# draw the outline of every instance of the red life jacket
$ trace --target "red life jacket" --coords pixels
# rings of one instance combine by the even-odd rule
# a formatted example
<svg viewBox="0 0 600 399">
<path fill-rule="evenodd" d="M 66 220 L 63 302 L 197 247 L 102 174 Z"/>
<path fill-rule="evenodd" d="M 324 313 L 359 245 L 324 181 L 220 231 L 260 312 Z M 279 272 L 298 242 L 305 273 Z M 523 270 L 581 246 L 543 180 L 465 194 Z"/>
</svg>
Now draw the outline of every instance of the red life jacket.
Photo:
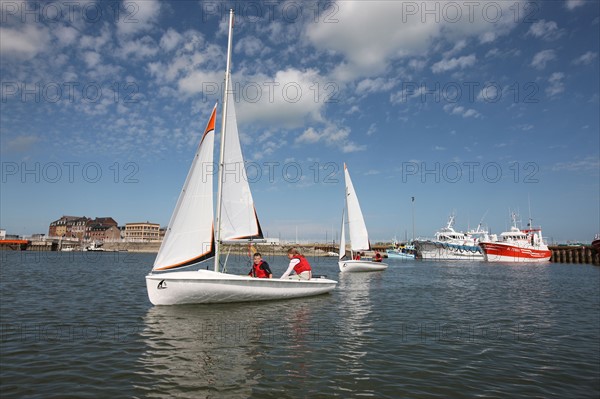
<svg viewBox="0 0 600 399">
<path fill-rule="evenodd" d="M 293 267 L 296 274 L 299 274 L 305 271 L 311 271 L 311 268 L 307 260 L 302 256 L 298 255 L 294 255 L 293 258 L 298 259 L 299 263 Z"/>
<path fill-rule="evenodd" d="M 257 265 L 258 264 L 253 264 L 253 276 L 259 278 L 268 278 L 269 276 L 266 271 L 261 268 L 261 267 L 264 262 L 264 261 L 260 260 L 262 261 Z"/>
</svg>

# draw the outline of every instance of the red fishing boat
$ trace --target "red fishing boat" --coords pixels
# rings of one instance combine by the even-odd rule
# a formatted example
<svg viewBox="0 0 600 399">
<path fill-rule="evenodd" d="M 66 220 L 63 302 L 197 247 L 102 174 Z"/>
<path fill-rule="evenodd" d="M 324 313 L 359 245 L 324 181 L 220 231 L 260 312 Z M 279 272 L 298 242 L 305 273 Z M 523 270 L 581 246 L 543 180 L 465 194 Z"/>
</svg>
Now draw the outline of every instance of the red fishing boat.
<svg viewBox="0 0 600 399">
<path fill-rule="evenodd" d="M 541 228 L 536 228 L 532 227 L 530 222 L 527 229 L 521 230 L 516 226 L 516 215 L 512 214 L 513 224 L 510 230 L 501 234 L 499 239 L 480 242 L 480 246 L 484 254 L 484 259 L 489 262 L 546 262 L 550 260 L 551 252 L 543 241 Z"/>
</svg>

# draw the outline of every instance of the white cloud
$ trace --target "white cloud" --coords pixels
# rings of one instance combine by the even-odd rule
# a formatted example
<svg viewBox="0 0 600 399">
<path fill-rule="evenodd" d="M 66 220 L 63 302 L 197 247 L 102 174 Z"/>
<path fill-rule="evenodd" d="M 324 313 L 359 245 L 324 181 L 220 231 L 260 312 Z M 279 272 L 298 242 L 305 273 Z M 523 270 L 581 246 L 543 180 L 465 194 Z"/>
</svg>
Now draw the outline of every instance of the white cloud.
<svg viewBox="0 0 600 399">
<path fill-rule="evenodd" d="M 350 153 L 364 151 L 368 148 L 364 145 L 359 145 L 353 142 L 348 142 L 342 146 L 342 152 L 345 153 Z"/>
<path fill-rule="evenodd" d="M 559 162 L 555 164 L 552 168 L 553 171 L 595 171 L 597 172 L 600 168 L 600 160 L 596 157 L 591 156 L 580 160 L 576 160 L 569 162 Z"/>
<path fill-rule="evenodd" d="M 327 80 L 319 75 L 318 71 L 313 69 L 301 70 L 292 68 L 276 72 L 273 76 L 261 74 L 241 77 L 237 76 L 232 77 L 234 82 L 240 82 L 241 100 L 238 107 L 238 117 L 240 121 L 278 126 L 288 128 L 294 128 L 305 126 L 307 122 L 323 122 L 322 111 L 332 92 L 327 89 Z M 335 91 L 339 88 L 331 87 Z"/>
<path fill-rule="evenodd" d="M 336 1 L 336 23 L 316 23 L 312 20 L 306 24 L 306 37 L 316 47 L 326 52 L 333 52 L 343 56 L 343 62 L 339 63 L 332 73 L 333 78 L 343 81 L 353 80 L 359 77 L 371 77 L 385 71 L 391 61 L 405 57 L 427 55 L 432 49 L 432 44 L 440 39 L 459 43 L 457 50 L 463 46 L 461 41 L 475 36 L 488 42 L 510 31 L 516 24 L 509 8 L 521 6 L 510 2 L 494 2 L 494 6 L 498 8 L 499 19 L 491 21 L 479 12 L 470 11 L 466 3 L 453 2 L 452 6 L 460 9 L 450 14 L 445 2 L 436 2 L 433 8 L 438 7 L 438 16 L 425 13 L 426 3 L 410 1 Z M 451 20 L 445 16 L 460 14 L 459 20 Z M 363 26 L 369 29 L 356 29 Z"/>
<path fill-rule="evenodd" d="M 96 52 L 92 51 L 87 51 L 82 54 L 83 59 L 89 69 L 91 69 L 95 67 L 100 64 L 101 58 L 100 54 Z"/>
<path fill-rule="evenodd" d="M 446 112 L 452 115 L 462 116 L 464 118 L 468 118 L 472 117 L 474 118 L 478 118 L 482 115 L 474 109 L 468 109 L 462 106 L 454 104 L 446 104 L 443 108 L 445 112 Z"/>
<path fill-rule="evenodd" d="M 265 47 L 261 40 L 253 36 L 248 37 L 243 37 L 236 43 L 235 48 L 235 52 L 242 52 L 249 56 L 255 56 L 260 54 L 264 52 L 268 52 L 269 51 L 267 47 Z"/>
<path fill-rule="evenodd" d="M 10 56 L 14 56 L 20 59 L 30 59 L 47 49 L 49 38 L 49 34 L 46 28 L 43 27 L 39 26 L 29 25 L 24 25 L 19 29 L 0 27 L 0 54 L 6 57 Z"/>
<path fill-rule="evenodd" d="M 314 128 L 310 127 L 311 128 L 306 129 L 301 135 L 296 138 L 295 142 L 298 144 L 302 144 L 306 143 L 310 144 L 315 143 L 321 140 L 321 134 L 318 133 Z"/>
<path fill-rule="evenodd" d="M 563 80 L 565 76 L 563 72 L 556 72 L 551 75 L 549 79 L 548 78 L 549 86 L 546 88 L 546 92 L 549 97 L 555 96 L 563 92 L 565 88 Z"/>
<path fill-rule="evenodd" d="M 439 73 L 449 71 L 458 68 L 463 69 L 470 66 L 474 65 L 476 61 L 476 57 L 473 53 L 472 55 L 457 57 L 459 58 L 444 59 L 432 65 L 431 70 L 435 73 Z"/>
<path fill-rule="evenodd" d="M 488 102 L 492 103 L 498 101 L 502 96 L 501 90 L 499 92 L 500 87 L 496 84 L 491 84 L 486 83 L 483 89 L 479 93 L 477 97 L 477 101 Z"/>
<path fill-rule="evenodd" d="M 357 84 L 356 90 L 357 94 L 371 93 L 387 91 L 391 90 L 397 83 L 395 80 L 391 79 L 378 78 L 374 79 L 368 78 L 361 81 Z"/>
<path fill-rule="evenodd" d="M 160 40 L 159 44 L 162 49 L 168 52 L 174 49 L 181 43 L 183 39 L 182 35 L 170 27 L 163 35 Z"/>
<path fill-rule="evenodd" d="M 348 153 L 362 151 L 366 150 L 366 146 L 357 144 L 352 141 L 348 140 L 350 133 L 350 129 L 346 127 L 339 127 L 338 124 L 327 122 L 322 129 L 317 129 L 310 127 L 304 130 L 294 141 L 296 145 L 322 143 L 328 146 L 337 148 L 344 153 Z"/>
<path fill-rule="evenodd" d="M 345 112 L 348 115 L 352 115 L 352 114 L 360 112 L 360 107 L 356 106 L 358 105 L 353 105 L 349 110 Z"/>
<path fill-rule="evenodd" d="M 572 63 L 576 65 L 588 65 L 592 63 L 598 56 L 598 53 L 590 51 L 589 51 L 574 60 L 573 61 Z"/>
<path fill-rule="evenodd" d="M 149 30 L 157 20 L 161 10 L 161 5 L 158 0 L 130 1 L 123 0 L 123 3 L 119 20 L 117 22 L 117 32 L 119 36 L 127 36 L 132 35 Z"/>
<path fill-rule="evenodd" d="M 457 42 L 451 50 L 447 51 L 443 54 L 443 58 L 448 58 L 456 54 L 457 54 L 465 48 L 467 44 L 467 40 L 463 39 Z"/>
<path fill-rule="evenodd" d="M 556 59 L 556 54 L 554 50 L 543 50 L 535 54 L 530 65 L 535 68 L 541 70 L 545 68 L 547 63 L 555 59 Z"/>
<path fill-rule="evenodd" d="M 4 147 L 3 145 L 3 151 L 6 150 L 6 152 L 22 152 L 26 153 L 30 151 L 35 144 L 40 141 L 38 136 L 33 135 L 22 135 L 24 136 L 19 136 L 15 138 L 8 141 Z"/>
<path fill-rule="evenodd" d="M 375 132 L 376 134 L 377 128 L 375 123 L 374 123 L 372 123 L 369 127 L 366 133 L 367 135 L 368 136 L 372 136 Z"/>
<path fill-rule="evenodd" d="M 565 5 L 567 9 L 572 10 L 585 4 L 585 0 L 567 0 Z"/>
<path fill-rule="evenodd" d="M 67 26 L 59 26 L 53 29 L 52 28 L 52 33 L 56 36 L 61 46 L 67 46 L 73 44 L 79 36 L 79 32 L 75 29 L 71 27 Z"/>
<path fill-rule="evenodd" d="M 159 50 L 159 48 L 155 41 L 149 36 L 145 36 L 140 39 L 134 40 L 129 40 L 121 41 L 120 47 L 116 50 L 115 55 L 123 59 L 141 59 L 153 56 L 157 54 Z"/>
<path fill-rule="evenodd" d="M 111 28 L 106 23 L 101 29 L 100 35 L 96 36 L 86 35 L 82 36 L 79 43 L 81 49 L 92 49 L 99 52 L 105 48 L 111 42 L 112 38 Z"/>
<path fill-rule="evenodd" d="M 427 64 L 428 63 L 424 60 L 415 59 L 411 59 L 408 63 L 409 68 L 414 69 L 412 70 L 420 71 L 424 69 Z"/>
<path fill-rule="evenodd" d="M 177 81 L 177 87 L 180 94 L 190 95 L 191 94 L 203 93 L 209 89 L 212 93 L 213 84 L 220 88 L 219 84 L 223 79 L 223 73 L 212 71 L 208 72 L 199 70 L 190 73 Z M 219 97 L 221 93 L 217 90 Z"/>
<path fill-rule="evenodd" d="M 555 21 L 547 21 L 543 19 L 532 24 L 528 30 L 527 34 L 535 37 L 550 41 L 551 40 L 556 40 L 564 34 L 564 31 L 559 29 Z"/>
</svg>

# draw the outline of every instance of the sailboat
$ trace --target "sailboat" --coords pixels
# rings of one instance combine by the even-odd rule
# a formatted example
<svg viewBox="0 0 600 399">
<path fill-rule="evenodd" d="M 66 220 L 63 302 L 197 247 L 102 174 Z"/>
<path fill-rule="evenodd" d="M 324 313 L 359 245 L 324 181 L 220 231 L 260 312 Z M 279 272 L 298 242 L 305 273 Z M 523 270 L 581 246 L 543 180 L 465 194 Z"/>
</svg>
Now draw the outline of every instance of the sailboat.
<svg viewBox="0 0 600 399">
<path fill-rule="evenodd" d="M 245 243 L 263 238 L 248 181 L 240 175 L 232 176 L 229 172 L 234 169 L 244 173 L 244 163 L 239 139 L 233 95 L 229 84 L 232 44 L 233 22 L 233 10 L 230 10 L 229 33 L 221 132 L 221 143 L 218 173 L 217 210 L 214 220 L 213 193 L 213 157 L 217 104 L 213 109 L 206 128 L 199 144 L 152 269 L 145 279 L 150 302 L 155 305 L 165 305 L 239 302 L 282 299 L 311 296 L 331 292 L 338 282 L 321 277 L 308 280 L 255 278 L 226 273 L 220 269 L 220 248 L 223 243 Z M 208 270 L 208 265 L 203 268 L 211 259 L 215 260 L 213 270 Z M 178 270 L 185 267 L 202 267 L 198 270 Z"/>
<path fill-rule="evenodd" d="M 346 205 L 351 252 L 352 259 L 347 259 L 346 255 L 345 230 L 345 213 L 342 214 L 342 222 L 339 257 L 338 264 L 341 272 L 364 272 L 385 270 L 389 265 L 381 262 L 375 262 L 367 260 L 354 260 L 355 254 L 362 251 L 371 250 L 368 233 L 358 199 L 351 180 L 346 164 L 344 164 L 345 187 L 346 197 Z"/>
</svg>

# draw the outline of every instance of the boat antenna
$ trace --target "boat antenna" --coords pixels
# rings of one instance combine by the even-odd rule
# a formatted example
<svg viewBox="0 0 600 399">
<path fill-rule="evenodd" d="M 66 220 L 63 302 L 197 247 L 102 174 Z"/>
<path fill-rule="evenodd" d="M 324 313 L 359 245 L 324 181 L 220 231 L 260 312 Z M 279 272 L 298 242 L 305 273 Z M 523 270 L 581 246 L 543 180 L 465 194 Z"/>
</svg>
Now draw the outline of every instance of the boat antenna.
<svg viewBox="0 0 600 399">
<path fill-rule="evenodd" d="M 226 129 L 228 99 L 231 61 L 232 43 L 233 27 L 234 13 L 233 9 L 230 9 L 229 22 L 228 47 L 226 65 L 225 80 L 223 98 L 223 107 L 221 131 L 221 141 L 218 174 L 217 213 L 215 227 L 216 230 L 214 272 L 219 272 L 220 265 L 219 261 L 220 255 L 221 233 L 222 194 L 222 185 L 223 175 L 225 142 L 224 138 Z"/>
<path fill-rule="evenodd" d="M 530 196 L 528 193 L 528 207 L 529 215 L 528 228 L 530 229 L 534 228 L 533 227 L 532 221 L 533 222 L 531 211 Z"/>
</svg>

